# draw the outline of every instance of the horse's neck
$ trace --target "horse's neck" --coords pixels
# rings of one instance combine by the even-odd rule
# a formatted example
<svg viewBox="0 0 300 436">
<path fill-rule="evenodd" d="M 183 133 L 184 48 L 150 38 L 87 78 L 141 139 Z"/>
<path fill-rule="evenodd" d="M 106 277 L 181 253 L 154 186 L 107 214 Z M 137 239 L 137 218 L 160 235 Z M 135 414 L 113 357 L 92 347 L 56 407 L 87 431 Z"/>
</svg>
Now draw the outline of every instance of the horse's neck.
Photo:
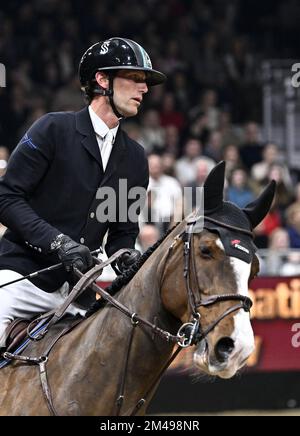
<svg viewBox="0 0 300 436">
<path fill-rule="evenodd" d="M 123 288 L 117 299 L 126 305 L 133 311 L 151 322 L 151 318 L 155 317 L 158 320 L 158 313 L 163 314 L 163 320 L 160 316 L 159 320 L 162 324 L 166 324 L 166 318 L 170 318 L 170 314 L 166 314 L 161 301 L 160 289 L 165 266 L 169 250 L 175 237 L 180 234 L 184 223 L 180 224 L 173 231 L 162 243 L 160 247 L 153 253 L 133 278 L 128 285 Z"/>
<path fill-rule="evenodd" d="M 104 414 L 115 414 L 116 399 L 120 394 L 121 387 L 125 379 L 124 404 L 122 411 L 133 409 L 138 400 L 142 398 L 156 380 L 172 352 L 173 345 L 154 335 L 150 328 L 141 324 L 134 327 L 129 317 L 111 306 L 107 305 L 74 332 L 72 340 L 68 339 L 68 345 L 74 355 L 70 369 L 69 392 L 71 397 L 77 394 L 76 388 L 73 384 L 71 374 L 74 372 L 81 375 L 82 379 L 90 379 L 94 381 L 89 386 L 89 394 L 90 404 L 84 404 L 80 412 L 87 414 L 93 413 Z M 142 318 L 174 334 L 177 327 L 177 321 L 164 309 L 160 295 L 160 283 L 168 250 L 176 234 L 172 233 L 149 258 L 128 285 L 123 288 L 115 298 L 128 308 L 131 313 L 136 313 Z M 86 365 L 82 366 L 82 355 L 85 356 Z M 132 345 L 130 346 L 130 337 L 134 330 Z M 80 344 L 80 348 L 75 348 L 76 344 Z M 65 388 L 62 393 L 64 396 Z"/>
<path fill-rule="evenodd" d="M 97 329 L 101 328 L 103 332 L 103 323 L 107 324 L 104 329 L 108 331 L 112 339 L 111 350 L 117 350 L 120 366 L 114 370 L 120 373 L 118 377 L 126 376 L 126 397 L 133 402 L 143 396 L 157 377 L 172 354 L 173 345 L 154 335 L 150 328 L 140 325 L 133 327 L 130 319 L 116 309 L 108 307 L 106 316 L 101 326 L 101 321 Z M 128 285 L 124 287 L 115 298 L 128 308 L 131 313 L 136 313 L 142 318 L 175 335 L 178 328 L 178 321 L 164 309 L 160 294 L 160 284 L 168 251 L 174 238 L 180 232 L 178 231 L 169 236 L 145 263 Z M 135 328 L 133 345 L 129 355 L 129 365 L 125 375 L 125 360 L 131 333 Z M 99 356 L 103 355 L 103 348 L 99 345 Z"/>
</svg>

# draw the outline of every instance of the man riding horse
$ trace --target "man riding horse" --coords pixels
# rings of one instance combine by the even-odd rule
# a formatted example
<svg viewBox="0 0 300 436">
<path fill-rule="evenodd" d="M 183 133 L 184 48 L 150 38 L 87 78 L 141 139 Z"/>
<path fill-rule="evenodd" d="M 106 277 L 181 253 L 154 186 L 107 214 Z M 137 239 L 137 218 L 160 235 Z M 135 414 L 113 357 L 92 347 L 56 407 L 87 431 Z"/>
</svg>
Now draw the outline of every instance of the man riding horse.
<svg viewBox="0 0 300 436">
<path fill-rule="evenodd" d="M 0 182 L 0 222 L 9 227 L 0 243 L 0 285 L 28 275 L 34 271 L 51 266 L 60 260 L 65 267 L 51 274 L 45 274 L 7 286 L 2 287 L 0 305 L 0 347 L 5 347 L 5 329 L 16 318 L 30 319 L 36 314 L 48 311 L 60 305 L 67 295 L 72 278 L 72 272 L 75 267 L 84 272 L 94 264 L 90 250 L 99 248 L 107 231 L 106 251 L 109 257 L 123 247 L 129 249 L 118 262 L 116 266 L 121 272 L 137 260 L 140 253 L 133 249 L 139 231 L 137 221 L 121 220 L 98 220 L 97 208 L 101 202 L 101 188 L 113 188 L 116 195 L 116 204 L 119 204 L 119 179 L 126 180 L 128 192 L 132 187 L 143 187 L 146 191 L 148 184 L 148 162 L 142 147 L 127 136 L 120 126 L 120 120 L 137 114 L 149 86 L 157 85 L 165 82 L 165 76 L 152 68 L 150 58 L 144 49 L 136 42 L 123 38 L 113 38 L 93 45 L 84 53 L 79 66 L 79 76 L 82 89 L 89 105 L 79 112 L 63 112 L 46 114 L 34 123 L 21 140 L 11 158 L 5 175 Z M 70 314 L 83 313 L 79 305 L 73 304 L 67 309 Z M 133 201 L 128 200 L 128 209 Z"/>
</svg>

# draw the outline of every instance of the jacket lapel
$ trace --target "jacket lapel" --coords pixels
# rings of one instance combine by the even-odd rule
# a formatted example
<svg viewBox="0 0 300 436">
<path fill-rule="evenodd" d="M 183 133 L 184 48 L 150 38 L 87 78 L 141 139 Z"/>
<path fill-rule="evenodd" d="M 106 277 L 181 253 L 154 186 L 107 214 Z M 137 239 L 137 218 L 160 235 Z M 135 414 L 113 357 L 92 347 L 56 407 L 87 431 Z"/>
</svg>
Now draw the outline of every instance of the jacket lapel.
<svg viewBox="0 0 300 436">
<path fill-rule="evenodd" d="M 77 130 L 84 136 L 81 140 L 83 147 L 87 150 L 89 154 L 93 156 L 100 166 L 103 173 L 103 166 L 100 152 L 95 133 L 92 125 L 87 107 L 82 110 L 76 113 L 76 126 Z"/>
<path fill-rule="evenodd" d="M 104 186 L 117 170 L 119 166 L 125 155 L 125 148 L 124 137 L 120 126 L 118 130 L 117 134 L 107 166 L 104 175 L 103 179 L 100 186 Z"/>
<path fill-rule="evenodd" d="M 84 136 L 81 140 L 82 144 L 89 153 L 96 159 L 100 166 L 103 173 L 103 166 L 100 152 L 96 137 L 91 121 L 87 107 L 82 110 L 76 113 L 76 129 Z M 120 126 L 118 130 L 117 134 L 107 166 L 100 186 L 104 186 L 117 170 L 119 166 L 125 155 L 125 148 L 124 135 L 122 131 Z"/>
</svg>

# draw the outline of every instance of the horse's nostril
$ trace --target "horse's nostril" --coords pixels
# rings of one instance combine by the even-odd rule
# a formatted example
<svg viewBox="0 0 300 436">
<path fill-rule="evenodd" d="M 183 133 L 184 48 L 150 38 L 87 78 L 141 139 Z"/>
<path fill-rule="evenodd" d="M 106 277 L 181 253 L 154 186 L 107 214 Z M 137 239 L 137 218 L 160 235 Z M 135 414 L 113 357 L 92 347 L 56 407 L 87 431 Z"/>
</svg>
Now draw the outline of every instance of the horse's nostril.
<svg viewBox="0 0 300 436">
<path fill-rule="evenodd" d="M 223 363 L 227 361 L 230 355 L 234 349 L 234 342 L 231 338 L 227 337 L 225 337 L 218 341 L 218 342 L 215 348 L 215 353 L 217 360 L 221 363 Z"/>
</svg>

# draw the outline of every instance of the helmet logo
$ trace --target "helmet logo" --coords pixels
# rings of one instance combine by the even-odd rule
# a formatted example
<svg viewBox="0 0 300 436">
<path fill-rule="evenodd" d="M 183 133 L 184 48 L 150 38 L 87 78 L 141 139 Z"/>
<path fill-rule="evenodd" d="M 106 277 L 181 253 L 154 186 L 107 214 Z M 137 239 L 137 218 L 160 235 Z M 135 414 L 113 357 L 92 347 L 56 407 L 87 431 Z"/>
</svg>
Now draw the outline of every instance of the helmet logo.
<svg viewBox="0 0 300 436">
<path fill-rule="evenodd" d="M 103 42 L 102 46 L 101 44 L 100 54 L 106 54 L 108 51 L 110 43 L 110 41 L 106 41 L 104 42 Z"/>
</svg>

